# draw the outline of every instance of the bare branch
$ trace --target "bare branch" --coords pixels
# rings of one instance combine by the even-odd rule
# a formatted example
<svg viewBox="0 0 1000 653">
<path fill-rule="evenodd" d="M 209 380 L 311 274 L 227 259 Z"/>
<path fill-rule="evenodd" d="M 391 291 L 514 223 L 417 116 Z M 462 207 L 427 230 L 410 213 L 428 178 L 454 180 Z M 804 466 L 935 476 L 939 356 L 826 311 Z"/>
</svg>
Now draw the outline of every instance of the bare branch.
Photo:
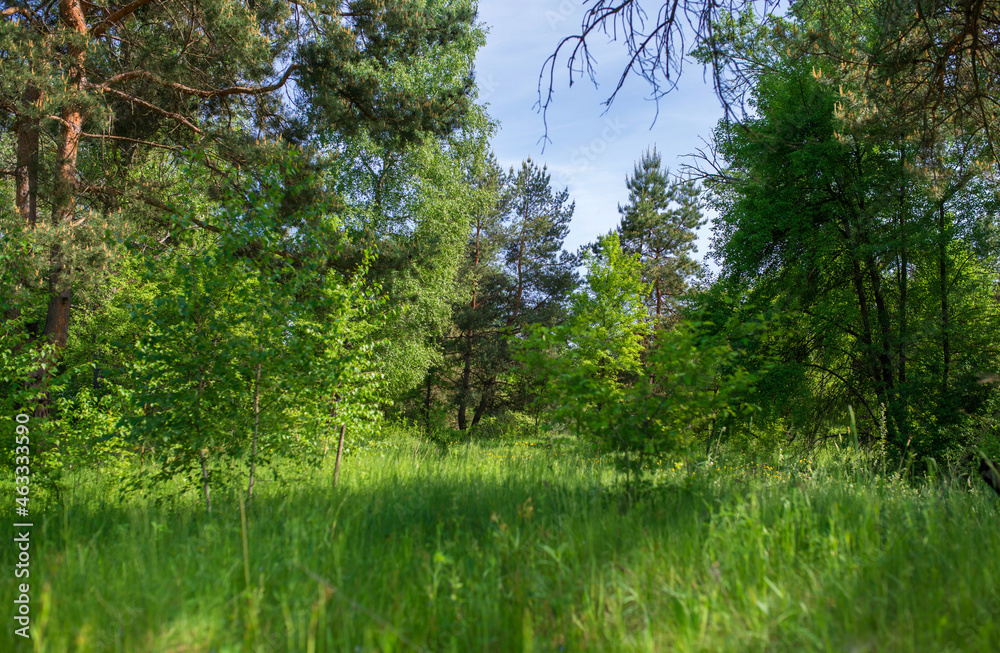
<svg viewBox="0 0 1000 653">
<path fill-rule="evenodd" d="M 696 46 L 709 44 L 713 37 L 713 24 L 724 15 L 737 14 L 755 6 L 751 0 L 667 0 L 661 3 L 652 28 L 646 26 L 648 16 L 640 0 L 589 0 L 593 3 L 582 18 L 579 33 L 562 39 L 551 56 L 547 58 L 539 75 L 537 108 L 542 112 L 546 130 L 543 139 L 548 140 L 547 112 L 552 102 L 555 83 L 555 66 L 561 54 L 569 50 L 567 65 L 571 87 L 577 74 L 587 74 L 596 85 L 594 60 L 587 43 L 599 32 L 624 45 L 631 57 L 619 76 L 615 89 L 603 103 L 609 108 L 631 74 L 636 74 L 651 85 L 651 99 L 657 102 L 675 88 L 682 73 L 686 53 L 686 38 L 690 32 Z M 725 95 L 722 70 L 727 63 L 713 56 L 713 86 L 728 115 L 731 111 Z M 759 9 L 765 15 L 778 6 L 781 0 L 764 0 Z M 548 77 L 548 91 L 543 95 L 542 86 Z M 577 61 L 582 59 L 578 69 Z"/>
</svg>

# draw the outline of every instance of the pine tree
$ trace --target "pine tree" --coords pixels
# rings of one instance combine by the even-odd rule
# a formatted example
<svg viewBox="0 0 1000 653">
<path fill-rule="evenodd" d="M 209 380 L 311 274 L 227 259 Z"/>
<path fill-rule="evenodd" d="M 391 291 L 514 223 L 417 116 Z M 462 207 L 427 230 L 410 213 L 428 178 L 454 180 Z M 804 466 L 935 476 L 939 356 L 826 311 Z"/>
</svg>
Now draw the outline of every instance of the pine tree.
<svg viewBox="0 0 1000 653">
<path fill-rule="evenodd" d="M 495 291 L 502 277 L 497 255 L 504 244 L 503 224 L 504 202 L 500 192 L 505 176 L 491 152 L 474 185 L 491 196 L 493 201 L 482 204 L 473 216 L 469 238 L 458 281 L 465 291 L 463 301 L 455 306 L 453 316 L 455 333 L 445 351 L 454 354 L 461 360 L 461 371 L 456 383 L 457 424 L 460 431 L 468 427 L 467 409 L 474 399 L 474 368 L 482 368 L 481 361 L 488 357 L 492 342 L 501 334 L 496 330 L 498 304 Z"/>
<path fill-rule="evenodd" d="M 523 399 L 521 383 L 511 373 L 515 366 L 509 345 L 531 324 L 553 325 L 564 318 L 571 295 L 577 284 L 576 267 L 579 259 L 563 249 L 574 207 L 568 198 L 568 190 L 553 191 L 548 171 L 527 158 L 517 172 L 512 167 L 502 180 L 499 226 L 493 217 L 481 225 L 478 243 L 471 246 L 470 256 L 478 255 L 475 309 L 457 312 L 456 326 L 475 336 L 467 343 L 458 398 L 459 428 L 477 425 L 487 410 L 515 404 Z M 476 406 L 471 421 L 467 421 L 466 407 L 474 402 Z"/>
<path fill-rule="evenodd" d="M 516 173 L 511 169 L 508 184 L 510 194 L 508 241 L 503 254 L 503 263 L 511 284 L 506 303 L 506 327 L 518 330 L 527 323 L 550 323 L 564 311 L 566 302 L 576 283 L 575 269 L 577 257 L 563 250 L 563 244 L 567 235 L 575 204 L 568 201 L 568 189 L 557 192 L 552 191 L 550 175 L 545 167 L 540 168 L 529 158 L 523 162 L 521 170 Z"/>
<path fill-rule="evenodd" d="M 646 152 L 627 181 L 629 192 L 628 204 L 619 208 L 621 222 L 618 230 L 623 250 L 630 254 L 637 254 L 642 264 L 643 281 L 651 286 L 648 301 L 650 313 L 658 324 L 677 314 L 681 299 L 690 289 L 692 281 L 702 273 L 702 265 L 690 256 L 696 252 L 696 230 L 705 223 L 701 213 L 699 198 L 700 190 L 693 182 L 671 177 L 669 170 L 663 167 L 660 155 L 655 148 Z"/>
<path fill-rule="evenodd" d="M 23 312 L 44 316 L 43 339 L 62 349 L 69 335 L 72 306 L 80 304 L 79 289 L 100 278 L 111 259 L 104 232 L 156 234 L 154 247 L 171 247 L 173 233 L 193 228 L 220 235 L 238 228 L 181 206 L 251 177 L 254 169 L 286 159 L 290 151 L 335 134 L 364 137 L 385 148 L 402 149 L 431 135 L 448 134 L 461 125 L 469 109 L 473 84 L 469 68 L 457 74 L 433 67 L 450 48 L 475 49 L 474 7 L 469 3 L 320 0 L 309 4 L 276 0 L 209 0 L 179 4 L 139 0 L 101 4 L 78 0 L 26 0 L 0 10 L 0 129 L 16 141 L 14 165 L 0 162 L 0 169 L 14 169 L 17 225 L 32 235 L 38 255 L 35 279 L 24 278 L 21 289 L 0 288 L 0 298 L 25 304 Z M 199 173 L 176 182 L 178 162 L 200 166 Z M 284 98 L 291 81 L 297 90 L 297 107 Z M 302 229 L 294 223 L 294 200 L 288 210 L 288 229 Z M 251 243 L 247 256 L 272 255 Z"/>
</svg>

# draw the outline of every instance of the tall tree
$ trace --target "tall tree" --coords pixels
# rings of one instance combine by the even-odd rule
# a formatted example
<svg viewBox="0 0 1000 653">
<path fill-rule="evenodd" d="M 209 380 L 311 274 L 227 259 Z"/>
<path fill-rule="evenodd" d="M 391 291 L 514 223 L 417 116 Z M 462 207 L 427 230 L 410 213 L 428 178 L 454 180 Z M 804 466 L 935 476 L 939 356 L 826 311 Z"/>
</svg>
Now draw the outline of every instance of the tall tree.
<svg viewBox="0 0 1000 653">
<path fill-rule="evenodd" d="M 562 249 L 574 208 L 569 201 L 568 190 L 553 191 L 548 171 L 527 158 L 518 171 L 512 168 L 502 178 L 500 216 L 484 215 L 482 222 L 472 226 L 479 229 L 477 246 L 474 231 L 470 256 L 479 260 L 469 272 L 476 283 L 475 311 L 463 306 L 456 314 L 456 325 L 467 337 L 474 332 L 473 342 L 462 351 L 461 379 L 457 396 L 461 425 L 476 426 L 487 411 L 524 403 L 524 384 L 512 374 L 517 364 L 511 354 L 511 345 L 530 324 L 552 325 L 564 318 L 570 295 L 577 283 L 576 273 L 577 257 Z M 470 421 L 462 404 L 475 407 Z M 466 383 L 466 360 L 468 364 L 468 379 Z"/>
<path fill-rule="evenodd" d="M 508 176 L 508 239 L 502 255 L 503 265 L 511 285 L 505 300 L 505 326 L 519 330 L 523 324 L 550 322 L 561 314 L 576 280 L 573 270 L 578 258 L 562 249 L 575 206 L 569 199 L 568 189 L 554 191 L 551 186 L 551 179 L 546 167 L 539 168 L 529 157 L 515 174 L 513 167 Z"/>
<path fill-rule="evenodd" d="M 441 342 L 452 325 L 453 303 L 465 300 L 460 277 L 468 228 L 493 202 L 495 191 L 482 186 L 476 178 L 487 154 L 490 129 L 484 115 L 475 108 L 467 126 L 444 138 L 430 139 L 406 151 L 388 150 L 352 140 L 337 161 L 340 165 L 349 166 L 340 182 L 345 194 L 347 226 L 341 248 L 346 269 L 353 268 L 367 247 L 377 252 L 368 277 L 382 285 L 394 314 L 387 322 L 379 352 L 386 362 L 391 395 L 401 396 L 424 384 L 427 369 L 441 367 Z"/>
<path fill-rule="evenodd" d="M 744 27 L 734 22 L 731 43 L 752 75 L 746 82 L 757 116 L 740 124 L 723 120 L 716 133 L 716 146 L 725 163 L 714 161 L 708 174 L 720 213 L 713 244 L 723 266 L 723 285 L 760 311 L 779 313 L 773 329 L 759 339 L 761 346 L 782 362 L 762 384 L 762 395 L 783 396 L 801 392 L 806 402 L 782 402 L 785 415 L 803 405 L 816 412 L 810 424 L 817 429 L 844 414 L 847 405 L 861 406 L 867 434 L 886 437 L 902 453 L 908 446 L 928 454 L 941 451 L 944 425 L 957 423 L 962 411 L 974 412 L 983 395 L 973 387 L 972 369 L 989 361 L 991 345 L 973 342 L 981 328 L 956 330 L 949 303 L 960 296 L 988 310 L 980 274 L 954 275 L 957 263 L 970 272 L 989 264 L 973 255 L 976 225 L 991 221 L 989 203 L 968 183 L 979 171 L 977 137 L 954 135 L 947 143 L 949 158 L 940 163 L 934 184 L 912 161 L 912 144 L 888 123 L 883 130 L 872 120 L 863 125 L 843 118 L 842 85 L 848 83 L 818 57 L 796 56 L 784 39 L 785 25 L 775 24 L 775 38 L 739 40 Z M 948 379 L 954 338 L 966 341 L 964 382 L 952 392 L 942 393 L 940 379 Z M 947 216 L 959 206 L 971 203 L 983 209 L 963 212 L 963 225 Z M 915 418 L 917 410 L 934 412 L 936 425 Z M 926 348 L 927 333 L 939 332 L 939 347 Z"/>
<path fill-rule="evenodd" d="M 627 181 L 629 200 L 625 206 L 619 205 L 621 223 L 618 229 L 623 249 L 638 256 L 642 265 L 643 279 L 650 287 L 648 307 L 657 324 L 676 313 L 681 299 L 688 291 L 692 280 L 702 271 L 701 265 L 690 256 L 695 250 L 696 229 L 706 224 L 700 212 L 699 190 L 693 181 L 687 181 L 671 177 L 669 170 L 663 167 L 660 155 L 655 148 L 646 152 Z"/>
<path fill-rule="evenodd" d="M 478 171 L 475 186 L 486 194 L 473 217 L 465 253 L 459 275 L 459 285 L 464 291 L 460 300 L 453 308 L 454 331 L 445 350 L 460 360 L 460 370 L 456 383 L 457 425 L 460 430 L 465 430 L 469 424 L 468 407 L 475 402 L 474 370 L 482 366 L 483 361 L 488 359 L 493 343 L 501 334 L 497 330 L 497 290 L 501 285 L 501 272 L 498 256 L 504 244 L 503 220 L 504 214 L 504 198 L 500 195 L 505 174 L 491 154 Z"/>
<path fill-rule="evenodd" d="M 303 143 L 317 128 L 347 134 L 365 133 L 388 146 L 419 141 L 425 133 L 450 133 L 465 116 L 471 85 L 471 68 L 459 80 L 443 75 L 435 86 L 420 83 L 428 74 L 421 63 L 469 37 L 475 12 L 468 2 L 381 2 L 377 0 L 325 0 L 314 3 L 226 0 L 177 4 L 155 0 L 138 0 L 102 6 L 80 0 L 25 1 L 0 11 L 0 49 L 5 63 L 0 72 L 0 102 L 7 115 L 0 125 L 17 135 L 15 173 L 19 216 L 31 227 L 46 254 L 41 271 L 46 299 L 43 337 L 62 348 L 68 336 L 74 287 L 103 267 L 93 254 L 104 249 L 98 237 L 114 213 L 153 222 L 166 232 L 192 227 L 220 233 L 238 226 L 208 223 L 175 208 L 171 192 L 156 179 L 135 174 L 153 150 L 199 163 L 223 185 L 233 180 L 227 171 L 282 157 L 282 142 Z M 301 108 L 292 108 L 281 96 L 293 80 Z M 411 83 L 386 85 L 391 74 L 408 76 Z M 48 205 L 49 219 L 37 218 L 38 204 Z M 52 188 L 49 196 L 39 200 L 41 188 Z"/>
</svg>

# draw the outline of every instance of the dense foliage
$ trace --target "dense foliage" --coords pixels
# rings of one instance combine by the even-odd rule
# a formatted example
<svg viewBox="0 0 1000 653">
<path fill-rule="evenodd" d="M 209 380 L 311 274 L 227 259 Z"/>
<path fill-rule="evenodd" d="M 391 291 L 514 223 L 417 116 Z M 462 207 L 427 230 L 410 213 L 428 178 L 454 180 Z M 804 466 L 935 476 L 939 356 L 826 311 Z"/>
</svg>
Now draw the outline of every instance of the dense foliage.
<svg viewBox="0 0 1000 653">
<path fill-rule="evenodd" d="M 313 462 L 376 431 L 381 420 L 409 421 L 441 445 L 486 434 L 503 422 L 573 432 L 614 458 L 633 489 L 641 487 L 650 457 L 722 444 L 768 449 L 790 439 L 812 444 L 850 431 L 860 446 L 906 458 L 964 461 L 994 446 L 1000 347 L 998 228 L 992 109 L 982 104 L 994 80 L 978 22 L 964 23 L 939 7 L 916 6 L 919 24 L 894 13 L 798 2 L 785 17 L 707 11 L 693 55 L 717 71 L 716 88 L 731 108 L 694 175 L 672 175 L 655 149 L 639 153 L 615 229 L 575 253 L 563 248 L 576 205 L 535 160 L 503 170 L 488 147 L 495 127 L 478 99 L 472 64 L 485 36 L 469 0 L 272 2 L 128 3 L 112 7 L 62 0 L 18 3 L 0 13 L 1 184 L 0 291 L 4 303 L 0 339 L 0 426 L 24 412 L 37 422 L 37 474 L 59 493 L 68 469 L 112 467 L 128 492 L 146 481 L 187 481 L 210 507 L 213 486 L 253 487 L 257 467 L 287 455 Z M 636 2 L 596 2 L 586 14 L 589 28 L 626 18 L 629 48 L 637 46 Z M 716 210 L 712 253 L 720 270 L 714 278 L 693 255 L 706 206 Z M 645 47 L 675 54 L 673 17 L 663 14 Z M 934 77 L 918 52 L 958 29 L 953 41 L 972 61 L 933 48 Z M 649 78 L 654 51 L 647 48 L 636 60 Z M 976 20 L 992 17 L 993 6 L 976 7 Z"/>
<path fill-rule="evenodd" d="M 486 35 L 474 0 L 15 0 L 0 8 L 0 467 L 0 491 L 16 514 L 14 545 L 0 547 L 0 600 L 23 628 L 0 631 L 0 649 L 50 651 L 746 650 L 989 651 L 1000 643 L 1000 541 L 995 537 L 1000 450 L 1000 214 L 997 152 L 1000 2 L 798 0 L 779 18 L 770 0 L 586 0 L 581 35 L 562 41 L 590 63 L 586 42 L 603 27 L 626 41 L 630 72 L 645 76 L 657 98 L 676 81 L 684 54 L 708 65 L 727 111 L 697 163 L 672 174 L 655 148 L 640 152 L 605 234 L 572 253 L 565 246 L 577 204 L 538 161 L 503 167 L 489 147 L 496 126 L 478 95 L 473 66 Z M 713 266 L 695 259 L 697 234 L 711 216 Z"/>
</svg>

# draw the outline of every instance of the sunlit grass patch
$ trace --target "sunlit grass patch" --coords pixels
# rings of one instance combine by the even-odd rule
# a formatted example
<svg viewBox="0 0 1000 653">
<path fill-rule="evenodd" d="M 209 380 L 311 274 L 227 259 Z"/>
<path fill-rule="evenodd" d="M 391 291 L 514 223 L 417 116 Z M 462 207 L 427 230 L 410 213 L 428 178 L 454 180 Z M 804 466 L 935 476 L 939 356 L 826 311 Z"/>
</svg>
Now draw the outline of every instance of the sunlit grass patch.
<svg viewBox="0 0 1000 653">
<path fill-rule="evenodd" d="M 914 483 L 892 473 L 866 476 L 834 455 L 781 455 L 758 460 L 732 455 L 657 457 L 653 487 L 638 502 L 627 500 L 609 455 L 551 440 L 522 438 L 502 444 L 474 440 L 442 450 L 407 440 L 355 450 L 345 461 L 339 487 L 333 488 L 330 469 L 310 470 L 290 462 L 279 463 L 278 476 L 262 474 L 246 530 L 248 557 L 244 558 L 239 503 L 220 491 L 212 516 L 205 515 L 195 491 L 163 506 L 138 497 L 123 505 L 98 479 L 89 476 L 67 497 L 65 507 L 37 519 L 31 589 L 36 604 L 49 587 L 42 650 L 148 651 L 205 650 L 315 651 L 478 650 L 594 650 L 689 651 L 993 650 L 1000 641 L 1000 623 L 988 606 L 1000 607 L 1000 544 L 995 537 L 996 497 L 954 482 Z M 0 582 L 0 599 L 10 606 L 15 585 L 8 578 Z M 10 629 L 0 635 L 0 650 L 15 650 Z M 5 546 L 2 560 L 9 570 L 12 552 Z"/>
</svg>

